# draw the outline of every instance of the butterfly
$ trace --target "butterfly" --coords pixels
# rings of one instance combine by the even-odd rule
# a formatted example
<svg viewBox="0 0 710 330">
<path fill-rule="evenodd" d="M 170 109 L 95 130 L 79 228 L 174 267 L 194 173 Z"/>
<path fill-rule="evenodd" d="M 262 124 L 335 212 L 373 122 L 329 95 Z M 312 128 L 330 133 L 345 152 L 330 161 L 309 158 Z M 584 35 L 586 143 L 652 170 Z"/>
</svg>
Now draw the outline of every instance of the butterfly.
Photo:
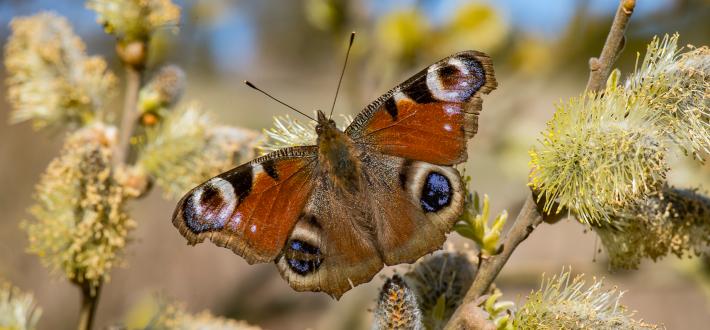
<svg viewBox="0 0 710 330">
<path fill-rule="evenodd" d="M 464 190 L 461 175 L 453 166 L 467 160 L 467 142 L 477 131 L 478 115 L 482 106 L 481 95 L 489 93 L 497 87 L 491 59 L 485 54 L 477 51 L 462 51 L 436 62 L 386 93 L 364 108 L 343 131 L 319 109 L 317 114 L 316 145 L 289 147 L 275 151 L 214 177 L 191 190 L 180 200 L 173 214 L 172 223 L 192 246 L 209 238 L 216 245 L 230 249 L 251 264 L 274 262 L 283 278 L 297 291 L 322 291 L 337 299 L 354 286 L 370 281 L 385 265 L 409 263 L 440 248 L 463 210 Z"/>
</svg>

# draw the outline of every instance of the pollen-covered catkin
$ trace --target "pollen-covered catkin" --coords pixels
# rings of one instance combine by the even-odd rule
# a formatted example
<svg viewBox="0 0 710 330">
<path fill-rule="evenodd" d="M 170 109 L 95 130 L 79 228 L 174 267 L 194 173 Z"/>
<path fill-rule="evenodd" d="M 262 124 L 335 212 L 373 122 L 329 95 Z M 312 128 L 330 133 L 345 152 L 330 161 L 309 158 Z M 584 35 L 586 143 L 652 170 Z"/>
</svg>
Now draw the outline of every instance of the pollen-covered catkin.
<svg viewBox="0 0 710 330">
<path fill-rule="evenodd" d="M 592 227 L 599 236 L 610 258 L 610 263 L 613 268 L 637 268 L 643 258 L 650 258 L 654 261 L 671 253 L 679 257 L 697 255 L 706 253 L 710 240 L 710 200 L 695 190 L 678 189 L 666 186 L 661 190 L 619 211 L 613 216 L 612 225 L 602 224 Z"/>
<path fill-rule="evenodd" d="M 13 109 L 11 116 L 11 122 L 31 121 L 36 128 L 51 127 L 78 127 L 102 119 L 106 102 L 114 95 L 116 78 L 107 68 L 106 62 L 100 57 L 86 56 L 84 43 L 75 35 L 69 22 L 64 18 L 51 13 L 41 13 L 33 16 L 14 18 L 10 24 L 12 32 L 5 47 L 5 66 L 7 70 L 8 99 Z"/>
<path fill-rule="evenodd" d="M 27 231 L 29 242 L 29 252 L 38 255 L 42 262 L 57 272 L 64 273 L 65 277 L 76 283 L 87 284 L 93 289 L 107 280 L 111 269 L 122 264 L 122 253 L 129 239 L 128 233 L 136 226 L 126 211 L 127 194 L 124 189 L 117 181 L 111 164 L 112 148 L 115 141 L 115 128 L 100 125 L 86 127 L 70 135 L 67 139 L 60 155 L 51 162 L 37 185 L 35 196 L 35 203 L 30 210 L 35 220 L 23 222 L 22 226 Z"/>
</svg>

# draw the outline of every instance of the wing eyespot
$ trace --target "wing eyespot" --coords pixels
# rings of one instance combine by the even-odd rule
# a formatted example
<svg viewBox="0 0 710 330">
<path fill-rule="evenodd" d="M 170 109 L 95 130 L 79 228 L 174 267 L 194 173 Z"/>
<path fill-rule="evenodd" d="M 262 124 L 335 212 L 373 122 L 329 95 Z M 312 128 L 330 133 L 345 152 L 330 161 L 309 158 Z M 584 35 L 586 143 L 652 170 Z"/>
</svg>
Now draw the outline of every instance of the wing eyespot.
<svg viewBox="0 0 710 330">
<path fill-rule="evenodd" d="M 449 205 L 451 202 L 453 194 L 453 189 L 450 181 L 446 176 L 435 171 L 430 171 L 426 177 L 422 186 L 420 201 L 420 205 L 425 212 L 437 212 Z"/>
<path fill-rule="evenodd" d="M 319 248 L 301 240 L 290 240 L 287 245 L 287 248 L 285 252 L 285 256 L 287 264 L 291 271 L 302 276 L 312 273 L 318 270 L 323 260 L 321 252 Z"/>
<path fill-rule="evenodd" d="M 186 198 L 184 203 L 182 211 L 186 227 L 194 233 L 198 233 L 216 230 L 223 228 L 236 206 L 237 202 L 234 187 L 227 181 L 217 177 L 209 181 L 203 186 L 191 192 Z"/>
<path fill-rule="evenodd" d="M 399 175 L 400 183 L 400 187 L 407 192 L 413 202 L 431 219 L 445 219 L 453 223 L 463 210 L 463 189 L 460 175 L 457 170 L 451 167 L 436 165 L 424 162 L 405 160 L 401 166 Z"/>
</svg>

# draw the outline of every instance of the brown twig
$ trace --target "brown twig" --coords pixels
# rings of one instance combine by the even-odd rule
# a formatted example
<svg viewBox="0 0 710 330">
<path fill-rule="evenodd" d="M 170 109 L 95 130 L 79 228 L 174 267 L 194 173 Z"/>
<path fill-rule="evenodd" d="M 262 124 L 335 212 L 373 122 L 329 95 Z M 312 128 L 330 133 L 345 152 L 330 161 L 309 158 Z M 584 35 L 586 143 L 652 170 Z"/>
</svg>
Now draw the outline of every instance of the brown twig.
<svg viewBox="0 0 710 330">
<path fill-rule="evenodd" d="M 510 257 L 519 244 L 542 222 L 543 218 L 537 209 L 531 193 L 524 204 L 513 225 L 507 233 L 500 252 L 494 256 L 482 257 L 475 279 L 464 299 L 464 303 L 475 301 L 480 296 L 486 292 Z"/>
<path fill-rule="evenodd" d="M 97 306 L 98 306 L 99 296 L 101 288 L 101 283 L 98 284 L 96 288 L 92 289 L 89 284 L 85 282 L 81 284 L 77 284 L 81 292 L 82 296 L 80 313 L 79 317 L 79 321 L 77 327 L 78 330 L 90 330 L 92 327 Z"/>
<path fill-rule="evenodd" d="M 590 74 L 586 89 L 588 91 L 598 91 L 603 88 L 615 62 L 624 46 L 625 39 L 624 34 L 630 18 L 633 12 L 635 5 L 635 0 L 621 0 L 616 12 L 613 22 L 602 50 L 599 58 L 591 58 L 589 62 Z"/>
<path fill-rule="evenodd" d="M 137 102 L 141 79 L 141 72 L 137 68 L 130 65 L 126 65 L 126 87 L 125 96 L 118 142 L 116 146 L 115 156 L 114 159 L 116 164 L 122 164 L 126 163 L 130 150 L 130 140 L 134 130 L 134 126 L 137 120 Z"/>
<path fill-rule="evenodd" d="M 539 212 L 531 191 L 515 221 L 507 233 L 500 253 L 494 256 L 482 257 L 475 279 L 465 296 L 462 306 L 466 306 L 474 302 L 487 291 L 518 245 L 527 238 L 534 229 L 543 221 L 543 216 Z M 630 17 L 635 7 L 635 0 L 621 0 L 613 22 L 599 58 L 590 60 L 590 76 L 586 87 L 586 91 L 598 91 L 604 86 L 612 67 L 623 47 L 624 34 Z M 457 329 L 467 312 L 460 306 L 456 311 L 445 329 Z"/>
</svg>

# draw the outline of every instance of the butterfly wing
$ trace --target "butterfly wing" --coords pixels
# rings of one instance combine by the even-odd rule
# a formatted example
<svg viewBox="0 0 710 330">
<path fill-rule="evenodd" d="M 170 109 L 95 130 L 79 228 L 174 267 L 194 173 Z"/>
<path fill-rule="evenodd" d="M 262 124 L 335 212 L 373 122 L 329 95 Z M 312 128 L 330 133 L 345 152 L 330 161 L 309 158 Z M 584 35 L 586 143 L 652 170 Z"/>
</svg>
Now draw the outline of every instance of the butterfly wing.
<svg viewBox="0 0 710 330">
<path fill-rule="evenodd" d="M 288 236 L 294 227 L 307 202 L 313 186 L 313 177 L 317 159 L 317 148 L 313 146 L 282 149 L 261 157 L 217 176 L 196 187 L 186 194 L 177 205 L 172 222 L 182 235 L 193 245 L 201 242 L 208 238 L 217 245 L 228 248 L 252 263 L 273 261 L 282 250 Z"/>
<path fill-rule="evenodd" d="M 465 51 L 438 61 L 387 93 L 371 104 L 357 116 L 346 132 L 363 150 L 363 168 L 371 182 L 367 194 L 375 214 L 374 241 L 384 262 L 389 265 L 413 261 L 425 254 L 441 247 L 451 229 L 463 211 L 464 189 L 460 174 L 451 166 L 465 161 L 467 157 L 466 142 L 477 132 L 477 120 L 482 104 L 481 95 L 489 93 L 497 86 L 490 57 L 477 51 Z"/>
<path fill-rule="evenodd" d="M 403 263 L 412 263 L 422 256 L 441 248 L 448 233 L 463 211 L 465 192 L 460 174 L 454 167 L 437 165 L 420 161 L 415 161 L 399 157 L 380 154 L 372 154 L 364 161 L 369 165 L 363 166 L 370 181 L 366 194 L 374 217 L 374 243 L 380 253 L 382 259 L 388 266 Z"/>
<path fill-rule="evenodd" d="M 356 143 L 364 145 L 375 151 L 385 154 L 441 165 L 451 165 L 460 163 L 466 160 L 466 143 L 477 131 L 477 119 L 482 105 L 481 94 L 487 94 L 497 86 L 490 58 L 485 54 L 474 51 L 464 51 L 441 60 L 428 67 L 393 89 L 366 107 L 345 131 Z"/>
<path fill-rule="evenodd" d="M 323 291 L 336 298 L 360 283 L 368 282 L 383 266 L 383 262 L 372 238 L 373 229 L 371 224 L 372 211 L 366 207 L 366 202 L 359 193 L 344 191 L 335 187 L 326 177 L 321 177 L 317 182 L 312 195 L 302 215 L 284 247 L 284 251 L 276 262 L 281 275 L 297 291 Z"/>
</svg>

